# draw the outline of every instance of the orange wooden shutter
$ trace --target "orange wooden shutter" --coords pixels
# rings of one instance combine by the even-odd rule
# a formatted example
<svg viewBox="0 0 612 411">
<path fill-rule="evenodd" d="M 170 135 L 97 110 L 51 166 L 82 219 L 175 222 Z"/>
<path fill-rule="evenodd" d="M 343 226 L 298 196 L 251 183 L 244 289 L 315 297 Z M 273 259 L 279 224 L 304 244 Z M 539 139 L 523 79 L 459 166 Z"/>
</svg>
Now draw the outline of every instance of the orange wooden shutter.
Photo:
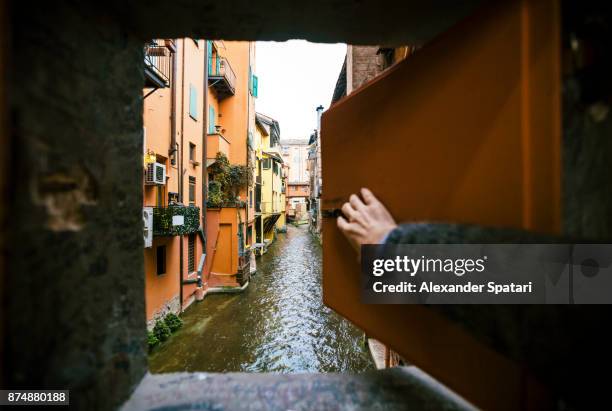
<svg viewBox="0 0 612 411">
<path fill-rule="evenodd" d="M 521 228 L 546 233 L 558 233 L 560 229 L 560 38 L 559 6 L 557 0 L 497 2 L 479 11 L 373 81 L 342 100 L 325 112 L 322 119 L 323 193 L 323 210 L 338 209 L 351 193 L 357 193 L 360 187 L 370 187 L 399 221 L 441 221 Z M 323 235 L 323 291 L 326 304 L 477 405 L 492 409 L 518 409 L 524 407 L 525 377 L 517 365 L 477 341 L 462 329 L 426 307 L 414 305 L 363 305 L 360 300 L 359 267 L 353 251 L 336 227 L 335 218 L 324 218 Z"/>
</svg>

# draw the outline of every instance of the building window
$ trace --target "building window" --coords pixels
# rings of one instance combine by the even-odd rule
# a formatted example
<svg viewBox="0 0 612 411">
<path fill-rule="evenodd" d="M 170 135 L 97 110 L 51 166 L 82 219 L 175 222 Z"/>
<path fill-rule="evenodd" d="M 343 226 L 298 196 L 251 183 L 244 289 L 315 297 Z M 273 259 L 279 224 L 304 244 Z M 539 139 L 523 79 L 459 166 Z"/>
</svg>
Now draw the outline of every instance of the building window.
<svg viewBox="0 0 612 411">
<path fill-rule="evenodd" d="M 190 84 L 189 89 L 189 115 L 195 120 L 197 120 L 197 91 L 196 87 L 192 84 Z"/>
<path fill-rule="evenodd" d="M 252 85 L 252 93 L 253 97 L 257 98 L 258 96 L 258 77 L 254 75 L 253 74 Z"/>
<path fill-rule="evenodd" d="M 158 246 L 156 250 L 156 265 L 157 275 L 161 275 L 166 273 L 166 247 L 167 246 L 163 245 L 162 246 Z"/>
<path fill-rule="evenodd" d="M 249 190 L 249 207 L 252 208 L 253 206 L 253 191 L 251 190 Z"/>
<path fill-rule="evenodd" d="M 194 206 L 195 202 L 196 184 L 196 178 L 192 176 L 189 176 L 189 204 Z"/>
<path fill-rule="evenodd" d="M 190 234 L 188 237 L 188 272 L 191 273 L 195 271 L 195 234 Z"/>
<path fill-rule="evenodd" d="M 211 40 L 207 40 L 207 51 L 208 65 L 208 69 L 209 75 L 213 75 L 212 69 L 213 65 L 213 43 Z"/>
<path fill-rule="evenodd" d="M 192 162 L 196 161 L 196 145 L 192 143 L 189 143 L 189 158 Z"/>
<path fill-rule="evenodd" d="M 214 134 L 215 132 L 216 121 L 215 116 L 215 110 L 213 106 L 209 106 L 209 114 L 208 125 L 209 123 L 208 132 L 210 134 Z"/>
<path fill-rule="evenodd" d="M 271 159 L 269 158 L 264 158 L 262 161 L 262 168 L 265 169 L 270 169 L 271 167 Z"/>
</svg>

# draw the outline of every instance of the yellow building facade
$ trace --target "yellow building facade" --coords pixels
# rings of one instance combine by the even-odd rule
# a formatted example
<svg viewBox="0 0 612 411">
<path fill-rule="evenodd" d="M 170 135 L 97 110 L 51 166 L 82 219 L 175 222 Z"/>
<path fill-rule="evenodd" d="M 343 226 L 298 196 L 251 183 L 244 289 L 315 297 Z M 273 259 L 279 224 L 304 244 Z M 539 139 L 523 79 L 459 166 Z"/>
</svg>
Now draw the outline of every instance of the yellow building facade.
<svg viewBox="0 0 612 411">
<path fill-rule="evenodd" d="M 280 129 L 277 121 L 260 113 L 256 113 L 256 125 L 253 137 L 253 143 L 255 150 L 255 185 L 254 189 L 256 242 L 255 247 L 259 255 L 263 254 L 274 240 L 277 232 L 286 230 L 285 208 L 286 182 L 286 172 L 280 152 Z"/>
</svg>

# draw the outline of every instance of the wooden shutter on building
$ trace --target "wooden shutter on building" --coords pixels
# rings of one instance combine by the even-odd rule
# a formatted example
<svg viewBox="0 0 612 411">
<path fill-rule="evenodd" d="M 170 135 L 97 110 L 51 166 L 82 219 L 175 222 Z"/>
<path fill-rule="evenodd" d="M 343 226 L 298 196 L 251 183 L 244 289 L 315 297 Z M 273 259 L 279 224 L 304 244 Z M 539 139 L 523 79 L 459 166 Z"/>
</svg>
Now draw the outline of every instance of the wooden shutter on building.
<svg viewBox="0 0 612 411">
<path fill-rule="evenodd" d="M 255 75 L 251 76 L 254 78 L 252 79 L 253 85 L 253 93 L 252 93 L 254 97 L 258 97 L 258 77 Z"/>
<path fill-rule="evenodd" d="M 208 129 L 209 127 L 208 133 L 211 134 L 215 133 L 216 120 L 215 117 L 215 111 L 214 107 L 211 105 L 209 106 L 209 110 Z"/>
<path fill-rule="evenodd" d="M 188 273 L 193 273 L 195 270 L 195 234 L 189 234 L 188 239 Z"/>
<path fill-rule="evenodd" d="M 191 205 L 195 205 L 196 189 L 196 178 L 192 176 L 189 176 L 189 204 Z"/>
<path fill-rule="evenodd" d="M 208 70 L 209 76 L 212 76 L 217 74 L 213 72 L 213 42 L 209 39 L 207 42 L 207 52 L 208 66 Z"/>
<path fill-rule="evenodd" d="M 193 119 L 197 119 L 197 91 L 196 87 L 192 84 L 190 84 L 189 89 L 189 114 Z"/>
<path fill-rule="evenodd" d="M 333 106 L 323 115 L 321 136 L 325 190 L 322 198 L 324 213 L 337 209 L 362 187 L 368 187 L 384 202 L 399 221 L 424 221 L 472 223 L 488 226 L 514 227 L 546 233 L 559 233 L 560 227 L 560 33 L 558 1 L 514 0 L 488 6 L 455 27 Z M 430 374 L 481 408 L 511 410 L 525 408 L 526 397 L 533 395 L 522 367 L 477 340 L 460 326 L 428 307 L 416 305 L 366 305 L 361 303 L 359 268 L 354 252 L 337 228 L 335 218 L 326 216 L 323 227 L 323 296 L 326 304 Z"/>
</svg>

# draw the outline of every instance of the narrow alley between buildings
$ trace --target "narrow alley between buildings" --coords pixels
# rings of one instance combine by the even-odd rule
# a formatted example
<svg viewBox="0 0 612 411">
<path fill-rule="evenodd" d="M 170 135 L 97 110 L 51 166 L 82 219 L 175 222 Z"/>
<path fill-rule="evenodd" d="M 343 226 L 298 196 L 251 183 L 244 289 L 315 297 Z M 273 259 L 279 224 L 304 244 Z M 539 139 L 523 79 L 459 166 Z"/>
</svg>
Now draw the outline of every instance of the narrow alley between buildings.
<svg viewBox="0 0 612 411">
<path fill-rule="evenodd" d="M 171 339 L 153 352 L 148 360 L 152 373 L 188 371 L 228 372 L 232 371 L 271 372 L 358 372 L 374 368 L 363 341 L 363 332 L 322 304 L 321 291 L 321 248 L 306 226 L 295 227 L 289 224 L 287 233 L 281 234 L 265 255 L 258 259 L 257 272 L 243 293 L 210 295 L 201 302 L 191 305 L 182 316 L 184 325 Z"/>
</svg>

